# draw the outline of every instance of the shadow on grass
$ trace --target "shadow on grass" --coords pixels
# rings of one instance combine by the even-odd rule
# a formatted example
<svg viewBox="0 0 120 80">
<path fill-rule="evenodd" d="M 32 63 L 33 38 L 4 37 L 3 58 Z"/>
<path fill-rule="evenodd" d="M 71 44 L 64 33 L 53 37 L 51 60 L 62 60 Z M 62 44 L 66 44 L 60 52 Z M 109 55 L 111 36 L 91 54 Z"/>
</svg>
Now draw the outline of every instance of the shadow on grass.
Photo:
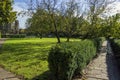
<svg viewBox="0 0 120 80">
<path fill-rule="evenodd" d="M 50 75 L 49 77 L 50 72 L 45 70 L 48 70 L 47 63 L 48 65 L 47 61 L 48 57 L 48 53 L 51 47 L 49 46 L 56 44 L 54 43 L 45 43 L 47 44 L 41 43 L 23 43 L 17 44 L 7 43 L 1 48 L 0 49 L 0 62 L 1 62 L 0 64 L 4 66 L 5 68 L 7 67 L 9 71 L 14 72 L 19 75 L 21 75 L 25 77 L 26 78 L 28 78 L 24 80 L 27 80 L 32 77 L 33 77 L 35 78 L 31 79 L 32 80 L 50 80 Z M 38 75 L 38 76 L 34 77 L 34 76 L 35 74 Z M 40 75 L 39 74 L 39 73 L 44 73 Z M 27 71 L 24 71 L 25 70 Z M 44 72 L 45 71 L 47 72 Z"/>
<path fill-rule="evenodd" d="M 0 54 L 5 53 L 3 54 L 8 56 L 5 57 L 7 58 L 3 57 L 5 58 L 3 59 L 8 59 L 6 60 L 10 59 L 11 57 L 12 60 L 12 57 L 9 56 L 11 56 L 17 57 L 16 56 L 18 57 L 13 59 L 13 60 L 18 61 L 18 60 L 23 61 L 35 58 L 39 60 L 47 60 L 48 53 L 50 48 L 45 48 L 50 45 L 48 44 L 44 45 L 40 44 L 35 45 L 37 44 L 30 44 L 26 43 L 28 44 L 18 44 L 20 45 L 12 44 L 5 44 L 7 45 L 3 47 L 5 48 L 0 48 Z M 10 54 L 12 55 L 7 55 L 7 54 L 11 53 Z M 34 48 L 35 47 L 37 48 Z M 10 58 L 8 58 L 9 57 L 10 57 Z"/>
<path fill-rule="evenodd" d="M 52 77 L 50 71 L 47 71 L 43 73 L 42 74 L 37 76 L 31 79 L 34 80 L 52 80 Z"/>
<path fill-rule="evenodd" d="M 31 40 L 29 41 L 25 40 L 25 41 L 21 39 L 20 41 L 19 39 L 14 41 L 14 38 L 12 42 L 10 38 L 10 42 L 9 39 L 2 47 L 1 49 L 0 47 L 0 64 L 4 66 L 4 68 L 7 68 L 7 70 L 13 72 L 17 74 L 15 75 L 21 75 L 26 79 L 21 79 L 24 80 L 54 80 L 52 79 L 51 78 L 50 71 L 46 71 L 48 70 L 48 62 L 47 62 L 49 50 L 52 48 L 50 47 L 56 45 L 56 42 L 52 41 L 45 41 Z M 41 73 L 43 74 L 40 74 Z"/>
</svg>

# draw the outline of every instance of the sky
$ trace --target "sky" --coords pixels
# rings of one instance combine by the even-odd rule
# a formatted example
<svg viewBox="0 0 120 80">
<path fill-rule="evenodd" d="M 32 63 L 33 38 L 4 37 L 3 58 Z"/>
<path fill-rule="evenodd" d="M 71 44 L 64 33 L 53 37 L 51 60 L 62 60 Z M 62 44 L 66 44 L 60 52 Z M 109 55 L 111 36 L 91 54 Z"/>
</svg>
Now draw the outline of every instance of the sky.
<svg viewBox="0 0 120 80">
<path fill-rule="evenodd" d="M 27 1 L 29 0 L 14 0 L 13 10 L 18 12 L 19 14 L 21 11 L 25 11 L 29 8 L 28 7 Z M 113 15 L 117 13 L 120 13 L 120 0 L 115 0 L 117 1 L 107 6 L 106 11 L 106 15 Z M 30 17 L 26 15 L 19 15 L 18 17 L 17 15 L 17 20 L 19 20 L 19 27 L 23 29 L 26 27 L 25 22 L 26 24 L 26 20 Z M 33 0 L 33 1 L 34 1 L 35 0 Z"/>
<path fill-rule="evenodd" d="M 16 11 L 18 12 L 16 13 L 20 13 L 21 11 L 25 11 L 29 8 L 27 7 L 28 5 L 25 1 L 27 0 L 14 0 L 13 10 Z M 26 27 L 25 22 L 26 24 L 26 20 L 30 17 L 29 16 L 23 15 L 19 15 L 18 17 L 17 15 L 17 20 L 19 20 L 19 27 L 23 29 Z"/>
</svg>

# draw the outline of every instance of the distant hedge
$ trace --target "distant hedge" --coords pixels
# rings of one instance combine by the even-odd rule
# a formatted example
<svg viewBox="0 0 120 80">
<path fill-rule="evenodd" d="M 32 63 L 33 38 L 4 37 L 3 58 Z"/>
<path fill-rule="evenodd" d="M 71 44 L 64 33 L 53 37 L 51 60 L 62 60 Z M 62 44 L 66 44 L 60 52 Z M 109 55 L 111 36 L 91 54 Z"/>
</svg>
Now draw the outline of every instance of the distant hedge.
<svg viewBox="0 0 120 80">
<path fill-rule="evenodd" d="M 54 80 L 71 80 L 73 76 L 74 75 L 82 72 L 82 71 L 93 58 L 94 56 L 95 58 L 98 49 L 96 48 L 100 47 L 101 43 L 100 45 L 101 40 L 93 39 L 95 40 L 84 40 L 77 42 L 72 42 L 57 44 L 56 46 L 52 47 L 49 53 L 48 61 L 49 63 L 49 67 L 51 72 L 54 77 Z"/>
<path fill-rule="evenodd" d="M 96 46 L 96 47 L 98 54 L 100 50 L 102 45 L 103 41 L 105 41 L 105 38 L 103 37 L 98 38 L 92 39 L 94 42 Z"/>
<path fill-rule="evenodd" d="M 26 36 L 26 34 L 9 34 L 5 35 L 1 35 L 2 38 L 25 38 Z"/>
</svg>

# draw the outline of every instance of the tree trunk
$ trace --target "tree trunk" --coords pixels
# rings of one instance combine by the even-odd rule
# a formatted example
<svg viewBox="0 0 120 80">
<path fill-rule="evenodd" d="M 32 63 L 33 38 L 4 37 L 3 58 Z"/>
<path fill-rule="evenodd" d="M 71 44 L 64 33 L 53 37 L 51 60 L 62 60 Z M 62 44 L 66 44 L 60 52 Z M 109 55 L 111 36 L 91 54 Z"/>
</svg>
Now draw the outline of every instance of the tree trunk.
<svg viewBox="0 0 120 80">
<path fill-rule="evenodd" d="M 69 42 L 70 40 L 70 38 L 68 36 L 66 42 Z"/>
<path fill-rule="evenodd" d="M 42 39 L 42 35 L 41 34 L 40 39 Z"/>
<path fill-rule="evenodd" d="M 61 43 L 59 35 L 57 30 L 55 26 L 55 34 L 57 39 L 57 43 Z"/>
<path fill-rule="evenodd" d="M 42 33 L 39 33 L 40 40 L 41 38 L 42 40 L 43 35 L 42 37 Z"/>
<path fill-rule="evenodd" d="M 56 35 L 58 44 L 59 43 L 61 43 L 60 38 L 57 32 Z"/>
<path fill-rule="evenodd" d="M 69 42 L 70 40 L 70 36 L 71 38 L 70 31 L 67 35 L 67 39 L 66 42 Z"/>
<path fill-rule="evenodd" d="M 54 25 L 56 38 L 57 38 L 57 42 L 60 43 L 61 43 L 59 35 L 57 28 L 57 26 L 55 20 L 54 21 L 53 25 L 54 23 Z"/>
</svg>

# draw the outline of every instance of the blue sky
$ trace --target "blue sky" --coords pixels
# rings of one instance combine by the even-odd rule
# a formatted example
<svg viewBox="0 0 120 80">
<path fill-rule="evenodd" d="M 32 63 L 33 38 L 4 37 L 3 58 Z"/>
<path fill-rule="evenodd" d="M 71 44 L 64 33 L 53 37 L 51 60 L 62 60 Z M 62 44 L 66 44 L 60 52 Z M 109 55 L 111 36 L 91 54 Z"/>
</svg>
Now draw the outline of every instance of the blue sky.
<svg viewBox="0 0 120 80">
<path fill-rule="evenodd" d="M 22 11 L 26 11 L 28 7 L 27 1 L 30 1 L 28 0 L 14 0 L 13 10 L 18 12 L 18 13 Z M 116 13 L 120 13 L 120 0 L 117 0 L 117 1 L 113 3 L 108 6 L 106 12 L 108 13 L 106 14 L 113 15 Z M 30 17 L 28 16 L 24 15 L 26 16 L 18 16 L 17 18 L 19 21 L 19 25 L 20 23 L 19 27 L 21 28 L 25 28 L 26 25 L 25 24 L 26 20 Z M 34 1 L 36 0 L 32 0 Z"/>
<path fill-rule="evenodd" d="M 24 0 L 14 0 L 14 2 L 24 2 Z"/>
<path fill-rule="evenodd" d="M 26 11 L 28 7 L 26 6 L 28 6 L 26 2 L 26 0 L 14 0 L 13 10 L 18 12 L 19 13 L 22 11 Z M 17 18 L 19 21 L 19 27 L 21 28 L 25 28 L 25 24 L 26 20 L 30 17 L 25 15 L 26 16 L 19 15 L 21 16 L 17 16 Z"/>
</svg>

